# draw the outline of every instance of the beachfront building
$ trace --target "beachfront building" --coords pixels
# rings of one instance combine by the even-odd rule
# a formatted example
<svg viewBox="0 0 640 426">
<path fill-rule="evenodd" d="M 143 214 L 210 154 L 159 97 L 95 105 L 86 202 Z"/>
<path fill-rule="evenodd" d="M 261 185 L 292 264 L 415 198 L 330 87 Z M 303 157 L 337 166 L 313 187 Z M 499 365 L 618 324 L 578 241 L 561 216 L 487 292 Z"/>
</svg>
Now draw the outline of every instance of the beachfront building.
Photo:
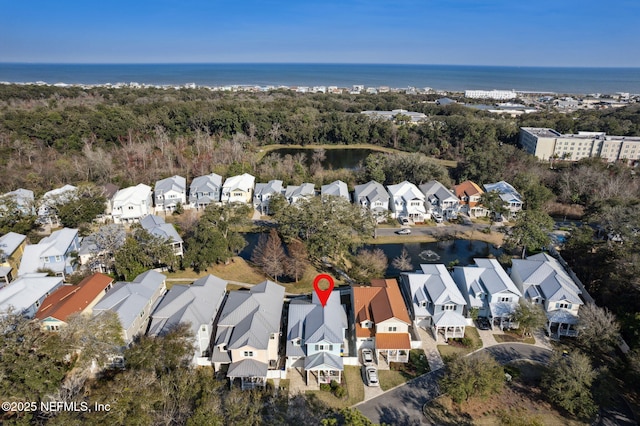
<svg viewBox="0 0 640 426">
<path fill-rule="evenodd" d="M 516 92 L 509 90 L 465 90 L 465 97 L 472 99 L 485 99 L 506 100 L 518 98 Z"/>
<path fill-rule="evenodd" d="M 556 159 L 574 161 L 590 157 L 600 157 L 609 162 L 621 161 L 634 162 L 640 161 L 640 137 L 606 135 L 606 132 L 587 132 L 581 131 L 576 134 L 562 134 L 555 130 L 547 128 L 540 128 L 522 127 L 520 131 L 520 145 L 524 150 L 542 160 L 546 161 Z"/>
<path fill-rule="evenodd" d="M 210 358 L 211 338 L 213 332 L 215 320 L 226 294 L 226 281 L 212 275 L 208 275 L 195 281 L 189 285 L 173 285 L 162 299 L 151 315 L 151 320 L 148 333 L 149 336 L 161 336 L 169 332 L 180 323 L 188 324 L 193 336 L 194 353 L 191 362 L 192 366 L 211 366 Z"/>
<path fill-rule="evenodd" d="M 346 312 L 340 301 L 340 290 L 332 291 L 324 307 L 320 302 L 316 293 L 312 293 L 312 301 L 296 299 L 292 300 L 289 306 L 286 342 L 287 369 L 294 368 L 304 372 L 307 384 L 312 376 L 318 384 L 329 383 L 334 379 L 340 384 L 342 373 L 344 369 L 342 357 L 348 349 L 348 343 L 346 334 L 348 327 Z"/>
</svg>

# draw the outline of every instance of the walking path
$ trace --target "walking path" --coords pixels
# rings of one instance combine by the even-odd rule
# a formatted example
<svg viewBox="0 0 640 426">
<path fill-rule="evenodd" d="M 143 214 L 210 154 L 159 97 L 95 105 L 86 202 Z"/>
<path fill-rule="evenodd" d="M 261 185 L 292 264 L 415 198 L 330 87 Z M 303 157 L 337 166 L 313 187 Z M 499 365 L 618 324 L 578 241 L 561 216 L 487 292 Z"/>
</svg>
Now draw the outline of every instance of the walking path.
<svg viewBox="0 0 640 426">
<path fill-rule="evenodd" d="M 431 371 L 435 371 L 444 367 L 444 363 L 437 348 L 437 343 L 430 332 L 425 330 L 420 327 L 416 327 L 417 330 L 422 343 L 422 348 L 427 358 L 428 363 Z"/>
</svg>

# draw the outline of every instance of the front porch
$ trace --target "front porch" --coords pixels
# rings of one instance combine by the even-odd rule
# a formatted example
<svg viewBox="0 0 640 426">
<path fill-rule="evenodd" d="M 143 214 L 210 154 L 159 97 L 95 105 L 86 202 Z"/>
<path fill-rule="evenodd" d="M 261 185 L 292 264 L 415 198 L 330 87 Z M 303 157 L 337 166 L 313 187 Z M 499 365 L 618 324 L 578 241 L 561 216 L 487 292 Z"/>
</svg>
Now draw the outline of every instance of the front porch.
<svg viewBox="0 0 640 426">
<path fill-rule="evenodd" d="M 578 320 L 577 316 L 565 309 L 559 309 L 546 314 L 548 319 L 546 329 L 548 335 L 552 338 L 558 339 L 561 337 L 577 337 L 579 333 L 578 327 L 577 329 Z"/>
<path fill-rule="evenodd" d="M 409 352 L 411 349 L 411 342 L 409 333 L 378 333 L 376 336 L 376 345 L 375 352 L 377 361 L 380 362 L 380 356 L 383 356 L 386 362 L 399 362 L 406 363 L 409 359 Z"/>
<path fill-rule="evenodd" d="M 519 323 L 513 320 L 513 314 L 517 306 L 517 303 L 507 302 L 490 303 L 490 323 L 492 330 L 497 326 L 501 331 L 505 329 L 519 328 Z"/>
<path fill-rule="evenodd" d="M 465 318 L 457 312 L 448 310 L 440 312 L 432 318 L 433 324 L 431 328 L 436 341 L 438 341 L 438 337 L 442 335 L 445 341 L 451 338 L 463 338 L 465 333 L 467 322 Z"/>
<path fill-rule="evenodd" d="M 342 372 L 344 369 L 342 358 L 333 354 L 326 352 L 320 352 L 307 357 L 306 357 L 304 365 L 306 379 L 306 383 L 310 384 L 310 376 L 315 378 L 315 381 L 319 384 L 327 384 L 334 380 L 339 383 L 341 382 Z"/>
<path fill-rule="evenodd" d="M 264 363 L 250 359 L 244 359 L 242 361 L 231 363 L 228 370 L 227 375 L 230 381 L 230 387 L 233 386 L 235 379 L 240 379 L 241 389 L 243 390 L 266 386 L 268 366 Z"/>
</svg>

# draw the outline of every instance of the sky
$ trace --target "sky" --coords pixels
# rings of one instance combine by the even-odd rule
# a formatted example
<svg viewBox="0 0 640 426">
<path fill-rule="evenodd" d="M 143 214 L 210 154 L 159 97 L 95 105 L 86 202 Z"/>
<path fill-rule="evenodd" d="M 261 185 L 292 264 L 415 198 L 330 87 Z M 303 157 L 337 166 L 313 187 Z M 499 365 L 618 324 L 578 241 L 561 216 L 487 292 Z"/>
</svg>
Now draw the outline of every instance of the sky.
<svg viewBox="0 0 640 426">
<path fill-rule="evenodd" d="M 59 63 L 358 63 L 604 67 L 640 67 L 640 1 L 634 0 L 365 0 L 108 0 L 102 1 L 0 0 L 0 62 Z"/>
</svg>

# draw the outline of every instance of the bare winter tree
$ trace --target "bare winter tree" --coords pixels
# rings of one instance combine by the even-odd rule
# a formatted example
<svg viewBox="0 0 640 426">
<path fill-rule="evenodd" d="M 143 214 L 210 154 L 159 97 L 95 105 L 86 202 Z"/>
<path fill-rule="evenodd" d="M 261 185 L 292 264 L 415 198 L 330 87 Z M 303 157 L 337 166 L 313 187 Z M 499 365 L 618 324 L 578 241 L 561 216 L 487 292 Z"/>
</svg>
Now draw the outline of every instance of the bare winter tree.
<svg viewBox="0 0 640 426">
<path fill-rule="evenodd" d="M 269 235 L 261 235 L 257 245 L 252 254 L 252 261 L 261 267 L 266 274 L 273 277 L 277 283 L 278 277 L 284 275 L 287 257 L 283 248 L 281 239 L 275 229 L 271 229 Z"/>
<path fill-rule="evenodd" d="M 297 283 L 304 274 L 309 264 L 308 253 L 304 244 L 300 241 L 296 239 L 291 241 L 287 246 L 289 257 L 286 264 L 287 268 L 287 275 L 291 276 Z"/>
<path fill-rule="evenodd" d="M 413 269 L 413 264 L 412 266 L 411 258 L 406 248 L 402 248 L 401 255 L 393 259 L 392 264 L 393 267 L 401 271 L 409 271 Z"/>
</svg>

